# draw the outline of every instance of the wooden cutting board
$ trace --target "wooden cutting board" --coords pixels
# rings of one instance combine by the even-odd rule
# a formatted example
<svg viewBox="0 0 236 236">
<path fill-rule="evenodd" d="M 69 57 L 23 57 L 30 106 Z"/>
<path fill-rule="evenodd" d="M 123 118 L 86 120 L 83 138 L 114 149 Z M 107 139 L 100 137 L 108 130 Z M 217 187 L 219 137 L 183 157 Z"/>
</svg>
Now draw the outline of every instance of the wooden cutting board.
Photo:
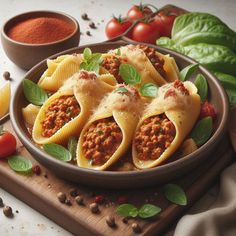
<svg viewBox="0 0 236 236">
<path fill-rule="evenodd" d="M 158 186 L 150 188 L 127 191 L 113 191 L 89 188 L 77 185 L 67 182 L 56 176 L 48 170 L 41 166 L 42 172 L 40 176 L 35 175 L 29 176 L 20 175 L 10 169 L 6 161 L 0 160 L 0 186 L 41 213 L 69 231 L 75 235 L 135 235 L 131 227 L 132 222 L 138 222 L 142 229 L 141 235 L 162 235 L 164 231 L 171 227 L 175 221 L 207 191 L 211 185 L 217 178 L 222 170 L 233 161 L 233 152 L 227 136 L 222 141 L 222 142 L 215 151 L 209 158 L 207 162 L 203 164 L 187 175 L 172 182 L 178 184 L 183 187 L 186 192 L 188 200 L 188 205 L 184 207 L 169 203 L 163 196 L 162 186 Z M 154 219 L 148 220 L 130 219 L 127 224 L 122 222 L 122 217 L 116 215 L 115 210 L 118 204 L 117 199 L 121 196 L 126 196 L 129 202 L 137 206 L 140 206 L 146 203 L 156 204 L 162 208 L 161 214 Z M 85 205 L 81 206 L 77 205 L 73 197 L 69 196 L 73 205 L 70 206 L 60 203 L 57 198 L 57 193 L 61 191 L 69 195 L 70 188 L 77 188 L 79 192 L 84 198 Z M 100 214 L 92 214 L 88 205 L 94 201 L 94 195 L 103 194 L 106 198 L 105 204 L 99 205 L 100 210 Z M 104 218 L 108 215 L 113 215 L 116 220 L 117 227 L 113 229 L 107 226 Z M 33 164 L 36 162 L 18 140 L 18 153 L 32 160 Z M 13 132 L 9 119 L 4 125 L 5 129 Z"/>
</svg>

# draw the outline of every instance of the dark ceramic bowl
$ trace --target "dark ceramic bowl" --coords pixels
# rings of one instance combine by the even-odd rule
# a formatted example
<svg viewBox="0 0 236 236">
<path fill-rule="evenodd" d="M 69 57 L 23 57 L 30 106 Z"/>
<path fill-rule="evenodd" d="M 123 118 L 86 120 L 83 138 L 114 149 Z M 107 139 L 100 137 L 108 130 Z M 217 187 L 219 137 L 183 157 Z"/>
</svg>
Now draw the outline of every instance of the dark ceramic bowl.
<svg viewBox="0 0 236 236">
<path fill-rule="evenodd" d="M 80 39 L 80 29 L 79 24 L 76 19 L 64 13 L 59 12 L 47 11 L 32 11 L 30 12 L 24 13 L 16 16 L 8 20 L 3 26 L 1 32 L 1 39 L 4 51 L 11 61 L 20 67 L 27 70 L 31 68 L 38 63 L 44 59 L 54 54 L 65 50 L 74 47 L 78 46 Z M 33 44 L 23 43 L 13 40 L 7 36 L 8 30 L 18 22 L 31 18 L 35 18 L 36 17 L 52 17 L 65 20 L 74 26 L 74 32 L 67 37 L 61 40 L 45 44 Z"/>
<path fill-rule="evenodd" d="M 158 184 L 172 180 L 190 171 L 198 165 L 203 165 L 224 136 L 227 126 L 228 116 L 229 110 L 227 97 L 223 89 L 215 77 L 211 73 L 201 66 L 199 66 L 198 73 L 202 73 L 207 79 L 209 87 L 209 99 L 216 109 L 217 113 L 217 118 L 215 121 L 215 129 L 213 134 L 210 139 L 206 143 L 193 153 L 180 159 L 155 168 L 139 171 L 113 172 L 115 171 L 99 171 L 81 168 L 58 160 L 48 155 L 34 144 L 31 139 L 24 124 L 21 110 L 27 103 L 27 102 L 23 94 L 22 83 L 17 87 L 12 99 L 10 110 L 11 120 L 14 128 L 18 136 L 22 142 L 35 159 L 62 178 L 75 182 L 93 186 L 108 188 L 129 188 L 149 186 Z M 187 57 L 166 49 L 156 46 L 152 46 L 160 52 L 164 54 L 169 54 L 174 57 L 180 69 L 197 62 Z M 43 72 L 46 68 L 46 61 L 44 60 L 29 71 L 24 78 L 26 78 L 37 82 Z M 118 47 L 127 43 L 110 42 L 106 43 L 88 45 L 93 52 L 104 52 Z M 53 56 L 53 58 L 66 53 L 81 53 L 86 46 L 74 48 Z"/>
</svg>

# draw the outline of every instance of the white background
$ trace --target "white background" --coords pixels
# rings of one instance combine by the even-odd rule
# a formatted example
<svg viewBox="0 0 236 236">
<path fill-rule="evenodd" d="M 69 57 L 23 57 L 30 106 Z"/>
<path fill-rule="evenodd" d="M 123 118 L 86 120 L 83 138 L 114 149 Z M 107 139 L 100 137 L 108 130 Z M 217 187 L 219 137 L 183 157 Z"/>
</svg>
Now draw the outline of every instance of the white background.
<svg viewBox="0 0 236 236">
<path fill-rule="evenodd" d="M 106 40 L 104 30 L 105 24 L 114 13 L 117 17 L 120 14 L 125 15 L 129 8 L 134 4 L 138 4 L 139 1 L 118 0 L 114 1 L 110 0 L 39 0 L 0 0 L 0 24 L 2 25 L 8 19 L 17 14 L 28 11 L 35 10 L 49 10 L 62 11 L 73 16 L 79 21 L 82 33 L 91 30 L 92 38 L 82 34 L 80 45 L 104 41 Z M 24 236 L 31 235 L 48 235 L 52 236 L 57 235 L 71 235 L 69 233 L 54 223 L 8 193 L 0 188 L 0 195 L 6 204 L 12 206 L 13 210 L 18 210 L 20 214 L 15 214 L 14 219 L 9 219 L 3 216 L 1 208 L 0 211 L 0 236 L 15 235 L 20 235 Z M 208 12 L 216 15 L 220 18 L 233 29 L 236 30 L 236 0 L 173 0 L 170 2 L 163 0 L 155 1 L 148 1 L 158 7 L 161 7 L 168 3 L 176 5 L 191 11 L 195 11 Z M 9 71 L 14 81 L 12 84 L 13 92 L 15 85 L 21 81 L 26 71 L 23 70 L 14 65 L 6 56 L 1 46 L 0 47 L 0 88 L 5 82 L 2 77 L 3 71 Z M 197 207 L 205 207 L 211 203 L 217 193 L 217 187 L 207 193 L 205 197 L 197 205 Z M 81 15 L 86 12 L 95 23 L 101 23 L 95 31 L 88 28 L 88 22 L 81 20 Z M 147 4 L 147 1 L 142 2 Z"/>
</svg>

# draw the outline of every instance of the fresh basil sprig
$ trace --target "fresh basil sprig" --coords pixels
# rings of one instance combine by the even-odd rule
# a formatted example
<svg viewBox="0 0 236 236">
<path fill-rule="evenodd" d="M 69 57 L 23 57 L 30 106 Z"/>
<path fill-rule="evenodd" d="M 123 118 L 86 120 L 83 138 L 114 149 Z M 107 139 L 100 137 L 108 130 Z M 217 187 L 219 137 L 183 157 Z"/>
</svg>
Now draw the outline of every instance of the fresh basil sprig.
<svg viewBox="0 0 236 236">
<path fill-rule="evenodd" d="M 68 141 L 68 149 L 71 154 L 73 160 L 77 159 L 76 158 L 76 152 L 78 140 L 76 137 L 70 137 Z"/>
<path fill-rule="evenodd" d="M 101 64 L 102 60 L 101 58 L 102 54 L 100 53 L 92 53 L 91 49 L 87 48 L 85 48 L 83 52 L 83 61 L 80 65 L 80 69 L 82 69 L 88 71 L 92 71 L 98 74 L 99 72 L 99 65 Z"/>
<path fill-rule="evenodd" d="M 204 144 L 210 137 L 212 133 L 213 129 L 213 124 L 212 117 L 208 117 L 210 116 L 204 118 L 199 121 L 198 122 L 193 129 L 190 134 L 190 136 L 195 142 L 198 146 L 200 146 Z"/>
<path fill-rule="evenodd" d="M 158 93 L 158 88 L 155 84 L 151 83 L 147 83 L 143 85 L 139 90 L 142 95 L 148 97 L 156 97 Z"/>
<path fill-rule="evenodd" d="M 30 160 L 26 159 L 23 157 L 19 155 L 15 155 L 8 158 L 8 163 L 11 168 L 12 169 L 17 172 L 25 173 L 30 172 L 32 168 L 32 164 Z"/>
<path fill-rule="evenodd" d="M 121 51 L 120 48 L 118 48 L 116 54 L 116 55 L 120 56 L 121 55 Z"/>
<path fill-rule="evenodd" d="M 39 106 L 44 104 L 44 103 L 48 98 L 48 96 L 46 92 L 36 84 L 30 80 L 26 79 L 24 79 L 23 82 L 23 88 L 24 94 L 27 100 L 31 103 L 35 105 L 39 105 Z"/>
<path fill-rule="evenodd" d="M 164 194 L 165 196 L 169 201 L 178 205 L 187 205 L 187 198 L 185 193 L 183 189 L 179 186 L 175 184 L 166 184 L 164 187 Z"/>
<path fill-rule="evenodd" d="M 125 217 L 130 217 L 134 218 L 138 216 L 139 217 L 144 219 L 153 217 L 154 216 L 161 212 L 161 208 L 158 207 L 154 205 L 150 204 L 145 204 L 139 209 L 133 205 L 131 204 L 122 204 L 121 206 L 120 204 L 116 210 L 116 213 Z"/>
<path fill-rule="evenodd" d="M 141 77 L 135 67 L 129 64 L 121 64 L 119 68 L 119 72 L 123 80 L 124 81 L 128 84 L 137 85 L 135 84 L 140 84 L 141 80 Z"/>
<path fill-rule="evenodd" d="M 190 65 L 186 67 L 180 71 L 180 79 L 181 81 L 185 81 L 190 78 L 190 77 L 198 68 L 198 64 L 190 64 Z"/>
<path fill-rule="evenodd" d="M 44 144 L 43 147 L 44 151 L 50 155 L 62 161 L 69 162 L 67 161 L 71 161 L 72 157 L 71 153 L 65 148 L 62 146 L 57 144 L 51 143 L 53 144 Z"/>
<path fill-rule="evenodd" d="M 208 92 L 208 86 L 207 82 L 205 78 L 202 74 L 198 74 L 194 82 L 194 83 L 196 86 L 198 90 L 198 95 L 199 93 L 202 102 L 204 102 L 206 100 Z"/>
</svg>

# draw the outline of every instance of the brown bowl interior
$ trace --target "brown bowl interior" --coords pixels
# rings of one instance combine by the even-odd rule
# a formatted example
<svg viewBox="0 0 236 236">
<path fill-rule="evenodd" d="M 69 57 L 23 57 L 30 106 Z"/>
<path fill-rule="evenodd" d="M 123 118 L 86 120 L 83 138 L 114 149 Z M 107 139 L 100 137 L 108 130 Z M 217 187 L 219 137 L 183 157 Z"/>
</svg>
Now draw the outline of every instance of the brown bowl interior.
<svg viewBox="0 0 236 236">
<path fill-rule="evenodd" d="M 98 171 L 82 168 L 66 163 L 59 161 L 48 155 L 34 145 L 29 136 L 24 124 L 21 110 L 27 103 L 27 102 L 23 94 L 22 85 L 18 86 L 12 100 L 10 112 L 13 126 L 18 136 L 25 146 L 33 155 L 35 159 L 60 176 L 65 179 L 75 182 L 98 187 L 113 188 L 131 188 L 148 186 L 165 182 L 172 180 L 188 172 L 198 165 L 204 163 L 223 137 L 226 130 L 228 117 L 228 102 L 226 94 L 215 77 L 211 73 L 201 66 L 200 65 L 197 73 L 202 73 L 207 79 L 209 87 L 209 101 L 216 107 L 217 117 L 214 124 L 215 128 L 212 136 L 206 143 L 193 153 L 181 159 L 168 163 L 164 165 L 147 170 L 137 171 L 116 172 L 112 171 Z M 185 67 L 190 64 L 195 63 L 195 61 L 185 56 L 157 46 L 152 46 L 160 52 L 164 54 L 169 54 L 174 57 L 180 69 Z M 104 52 L 128 43 L 120 43 L 114 42 L 112 43 L 105 43 L 90 45 L 87 46 L 94 52 Z M 43 61 L 27 73 L 25 77 L 36 82 L 46 68 L 46 61 Z M 85 47 L 85 46 L 77 48 L 71 49 L 56 55 L 53 58 L 66 53 L 81 53 Z M 195 77 L 193 76 L 191 80 Z"/>
<path fill-rule="evenodd" d="M 5 52 L 11 61 L 20 67 L 24 69 L 29 69 L 44 59 L 54 54 L 76 46 L 78 46 L 80 38 L 80 31 L 79 24 L 76 19 L 66 14 L 58 12 L 44 11 L 32 11 L 34 12 L 29 12 L 18 15 L 12 18 L 5 23 L 2 29 L 1 35 L 2 43 Z M 24 20 L 38 17 L 52 17 L 64 20 L 74 25 L 74 29 L 75 29 L 73 33 L 67 37 L 61 40 L 50 43 L 44 44 L 30 44 L 18 42 L 13 40 L 7 36 L 8 30 L 17 23 Z"/>
</svg>

